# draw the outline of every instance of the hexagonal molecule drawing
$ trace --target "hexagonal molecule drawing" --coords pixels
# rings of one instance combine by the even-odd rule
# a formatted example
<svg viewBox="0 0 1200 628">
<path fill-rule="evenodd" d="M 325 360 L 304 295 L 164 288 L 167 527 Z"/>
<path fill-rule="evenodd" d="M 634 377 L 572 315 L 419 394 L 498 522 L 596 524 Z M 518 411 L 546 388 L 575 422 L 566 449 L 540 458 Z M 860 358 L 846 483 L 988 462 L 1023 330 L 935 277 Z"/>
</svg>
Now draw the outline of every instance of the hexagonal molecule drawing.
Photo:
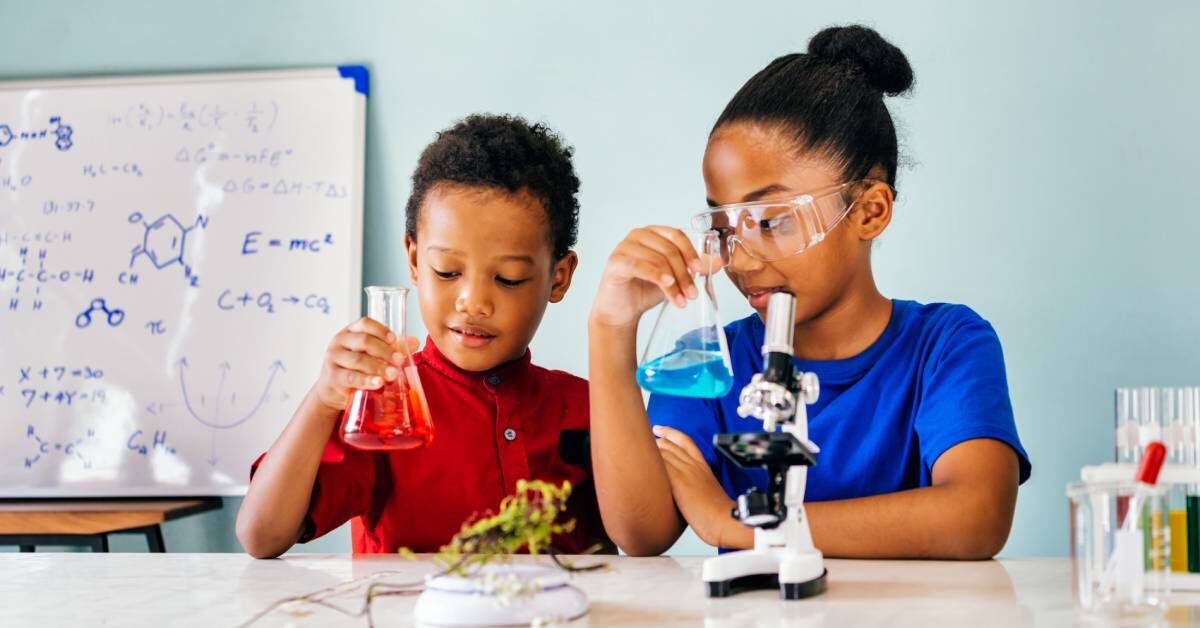
<svg viewBox="0 0 1200 628">
<path fill-rule="evenodd" d="M 139 257 L 145 256 L 158 271 L 177 264 L 184 269 L 184 276 L 193 288 L 198 286 L 199 277 L 195 275 L 192 268 L 185 260 L 189 236 L 193 230 L 207 228 L 209 218 L 200 214 L 190 226 L 186 226 L 169 212 L 148 223 L 141 212 L 133 212 L 128 219 L 131 224 L 137 224 L 145 228 L 142 243 L 132 248 L 130 263 L 131 270 Z"/>
<path fill-rule="evenodd" d="M 4 148 L 16 141 L 30 141 L 46 139 L 53 139 L 55 148 L 60 151 L 68 151 L 73 145 L 73 128 L 69 125 L 64 124 L 60 116 L 54 116 L 49 119 L 50 128 L 19 131 L 14 131 L 8 123 L 0 123 L 0 148 Z"/>
<path fill-rule="evenodd" d="M 54 129 L 54 134 L 56 138 L 55 143 L 56 148 L 60 151 L 65 151 L 70 149 L 73 144 L 72 136 L 73 130 L 71 126 L 62 124 L 60 117 L 52 117 L 49 122 L 56 125 Z"/>
</svg>

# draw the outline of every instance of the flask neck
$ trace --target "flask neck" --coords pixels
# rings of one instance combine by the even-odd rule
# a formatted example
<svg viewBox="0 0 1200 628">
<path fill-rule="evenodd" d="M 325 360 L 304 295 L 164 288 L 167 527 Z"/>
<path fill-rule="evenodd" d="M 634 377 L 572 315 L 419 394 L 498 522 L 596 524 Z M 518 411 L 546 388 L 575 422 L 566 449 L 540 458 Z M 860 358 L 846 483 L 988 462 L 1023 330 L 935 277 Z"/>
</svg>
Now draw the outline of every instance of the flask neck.
<svg viewBox="0 0 1200 628">
<path fill-rule="evenodd" d="M 396 335 L 401 337 L 406 335 L 405 324 L 405 317 L 407 289 L 367 287 L 366 291 L 368 300 L 368 317 L 383 324 Z"/>
</svg>

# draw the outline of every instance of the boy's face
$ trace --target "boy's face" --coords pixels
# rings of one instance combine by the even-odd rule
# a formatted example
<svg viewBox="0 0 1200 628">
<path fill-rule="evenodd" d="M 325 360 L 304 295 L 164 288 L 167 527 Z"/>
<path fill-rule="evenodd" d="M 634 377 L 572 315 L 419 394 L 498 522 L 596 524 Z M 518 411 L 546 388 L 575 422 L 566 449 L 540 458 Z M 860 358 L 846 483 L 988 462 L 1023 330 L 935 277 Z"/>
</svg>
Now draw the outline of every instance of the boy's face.
<svg viewBox="0 0 1200 628">
<path fill-rule="evenodd" d="M 416 241 L 406 237 L 410 274 L 418 293 L 422 319 L 437 348 L 456 365 L 467 371 L 485 371 L 523 356 L 549 303 L 561 301 L 568 288 L 578 260 L 573 252 L 556 261 L 553 256 L 545 213 L 539 201 L 525 193 L 510 193 L 502 189 L 445 184 L 432 188 L 425 198 L 419 216 Z"/>
</svg>

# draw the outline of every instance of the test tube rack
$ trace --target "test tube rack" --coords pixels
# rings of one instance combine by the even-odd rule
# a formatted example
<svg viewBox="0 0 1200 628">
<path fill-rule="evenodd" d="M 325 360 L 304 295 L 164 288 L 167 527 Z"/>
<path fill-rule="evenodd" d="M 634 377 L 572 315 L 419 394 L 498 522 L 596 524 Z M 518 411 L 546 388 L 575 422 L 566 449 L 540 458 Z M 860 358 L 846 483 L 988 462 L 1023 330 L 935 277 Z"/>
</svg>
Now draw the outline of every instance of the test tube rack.
<svg viewBox="0 0 1200 628">
<path fill-rule="evenodd" d="M 1137 469 L 1137 464 L 1109 462 L 1097 465 L 1085 466 L 1081 471 L 1081 480 L 1088 484 L 1114 483 L 1123 482 L 1133 483 Z M 1200 484 L 1200 468 L 1184 464 L 1164 464 L 1156 482 L 1162 486 L 1178 485 L 1193 485 Z M 1169 575 L 1169 586 L 1172 591 L 1200 592 L 1200 573 L 1171 571 Z"/>
</svg>

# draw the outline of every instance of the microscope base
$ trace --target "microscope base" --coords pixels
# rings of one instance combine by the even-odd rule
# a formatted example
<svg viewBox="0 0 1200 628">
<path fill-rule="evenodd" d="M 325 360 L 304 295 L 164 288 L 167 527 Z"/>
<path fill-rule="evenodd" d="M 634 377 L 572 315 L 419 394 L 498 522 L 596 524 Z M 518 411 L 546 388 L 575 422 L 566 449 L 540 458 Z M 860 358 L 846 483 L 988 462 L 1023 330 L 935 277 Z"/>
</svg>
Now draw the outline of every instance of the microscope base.
<svg viewBox="0 0 1200 628">
<path fill-rule="evenodd" d="M 709 598 L 727 597 L 741 592 L 777 588 L 780 592 L 780 598 L 786 600 L 796 600 L 814 596 L 826 590 L 827 572 L 824 568 L 821 554 L 817 552 L 794 555 L 747 550 L 729 553 L 705 560 L 703 567 L 703 573 Z"/>
</svg>

